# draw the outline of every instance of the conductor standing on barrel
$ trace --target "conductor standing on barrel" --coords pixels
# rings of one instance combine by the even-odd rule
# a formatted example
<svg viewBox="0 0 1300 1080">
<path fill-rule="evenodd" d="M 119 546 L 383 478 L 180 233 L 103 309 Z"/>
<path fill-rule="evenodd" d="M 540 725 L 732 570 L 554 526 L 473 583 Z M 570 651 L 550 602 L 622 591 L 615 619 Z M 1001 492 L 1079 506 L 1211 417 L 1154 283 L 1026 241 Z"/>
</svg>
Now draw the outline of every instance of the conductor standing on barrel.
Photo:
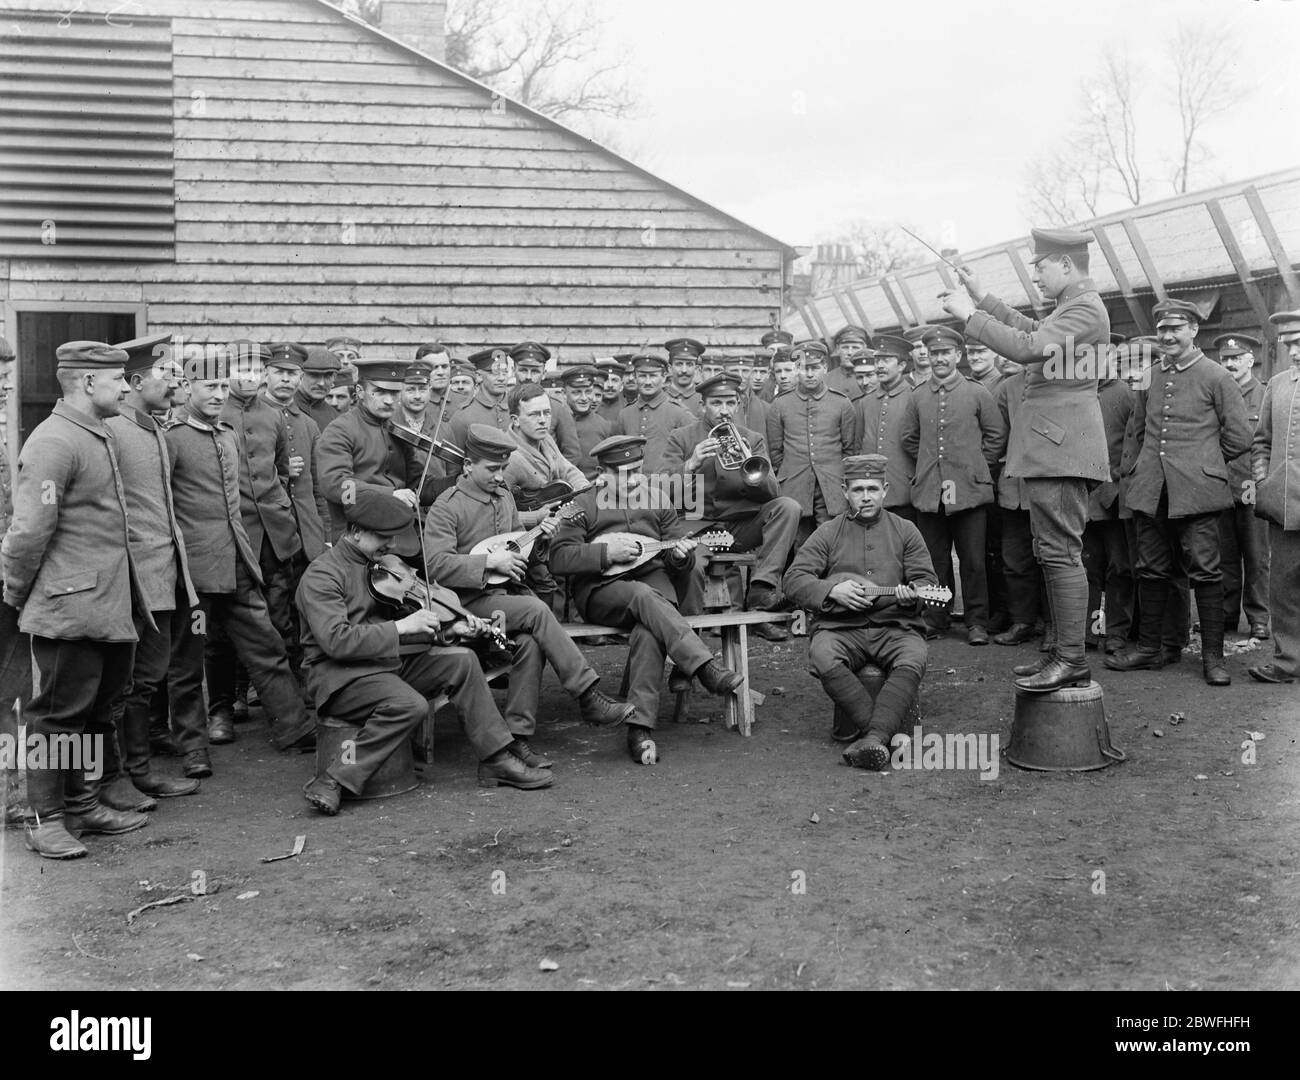
<svg viewBox="0 0 1300 1080">
<path fill-rule="evenodd" d="M 1088 271 L 1089 235 L 1070 231 L 1033 229 L 1033 284 L 1057 306 L 1042 322 L 1024 316 L 993 295 L 984 292 L 974 274 L 959 271 L 968 296 L 954 289 L 941 297 L 947 313 L 964 321 L 963 334 L 1026 368 L 1022 398 L 1011 425 L 1004 475 L 1020 478 L 1029 511 L 1035 557 L 1041 567 L 1056 639 L 1053 649 L 1041 662 L 1016 668 L 1018 689 L 1042 693 L 1091 681 L 1084 651 L 1089 589 L 1082 559 L 1082 539 L 1088 516 L 1088 498 L 1091 488 L 1109 478 L 1107 443 L 1098 394 L 1098 362 L 1104 358 L 1110 331 L 1109 316 Z"/>
</svg>

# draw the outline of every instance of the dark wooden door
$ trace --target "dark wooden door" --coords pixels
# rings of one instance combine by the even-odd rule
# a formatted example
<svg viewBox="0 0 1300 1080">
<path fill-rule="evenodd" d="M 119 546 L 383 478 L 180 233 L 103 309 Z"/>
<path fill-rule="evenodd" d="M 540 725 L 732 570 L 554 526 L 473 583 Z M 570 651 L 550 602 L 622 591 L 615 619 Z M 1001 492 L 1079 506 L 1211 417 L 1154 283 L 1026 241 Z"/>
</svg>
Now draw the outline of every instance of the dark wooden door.
<svg viewBox="0 0 1300 1080">
<path fill-rule="evenodd" d="M 19 445 L 48 414 L 61 393 L 56 375 L 58 346 L 70 341 L 85 340 L 113 343 L 135 338 L 136 316 L 132 313 L 110 313 L 71 310 L 54 312 L 38 311 L 17 311 L 17 340 L 19 403 Z"/>
</svg>

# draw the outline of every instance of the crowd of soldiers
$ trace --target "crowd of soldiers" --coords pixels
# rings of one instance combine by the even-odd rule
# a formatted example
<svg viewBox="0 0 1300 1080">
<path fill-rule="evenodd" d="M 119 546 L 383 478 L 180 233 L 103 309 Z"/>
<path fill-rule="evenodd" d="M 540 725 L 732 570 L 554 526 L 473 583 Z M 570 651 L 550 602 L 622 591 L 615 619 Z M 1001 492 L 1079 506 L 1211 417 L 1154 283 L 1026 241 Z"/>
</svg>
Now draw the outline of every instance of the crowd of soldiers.
<svg viewBox="0 0 1300 1080">
<path fill-rule="evenodd" d="M 700 610 L 709 535 L 754 558 L 739 607 L 772 614 L 796 605 L 810 613 L 809 667 L 837 708 L 836 736 L 850 765 L 881 770 L 924 675 L 929 641 L 948 632 L 955 565 L 969 646 L 1040 644 L 1042 660 L 1016 668 L 1020 689 L 1040 693 L 1090 680 L 1085 649 L 1098 649 L 1112 671 L 1157 668 L 1182 660 L 1194 594 L 1206 683 L 1225 686 L 1224 633 L 1274 640 L 1274 659 L 1249 669 L 1260 682 L 1292 682 L 1300 671 L 1300 398 L 1300 312 L 1272 318 L 1290 367 L 1260 385 L 1261 338 L 1233 331 L 1214 338 L 1217 363 L 1196 346 L 1202 314 L 1181 299 L 1157 304 L 1153 338 L 1117 337 L 1087 273 L 1087 237 L 1035 230 L 1035 280 L 1057 309 L 1040 324 L 1011 310 L 968 275 L 943 304 L 961 326 L 927 325 L 894 336 L 847 325 L 827 341 L 770 330 L 752 350 L 711 351 L 693 338 L 553 369 L 548 347 L 529 341 L 461 356 L 445 342 L 380 357 L 359 342 L 194 345 L 169 332 L 122 343 L 68 342 L 56 351 L 62 398 L 22 447 L 11 499 L 9 466 L 0 458 L 4 593 L 0 611 L 0 713 L 17 700 L 34 735 L 99 734 L 108 753 L 102 777 L 55 767 L 27 771 L 28 846 L 50 859 L 86 854 L 78 834 L 117 834 L 143 827 L 157 799 L 192 794 L 213 771 L 212 753 L 260 706 L 277 749 L 313 750 L 322 718 L 357 727 L 345 751 L 322 757 L 303 794 L 318 811 L 335 815 L 426 717 L 429 698 L 445 693 L 457 710 L 486 785 L 549 787 L 553 764 L 538 747 L 539 682 L 548 663 L 589 724 L 625 728 L 630 758 L 651 765 L 661 756 L 654 734 L 666 659 L 670 688 L 735 694 L 743 683 L 686 619 Z M 562 627 L 571 605 L 584 620 L 628 637 L 627 700 L 603 694 L 589 659 Z M 873 701 L 857 676 L 869 662 L 886 673 Z M 1051 370 L 1077 361 L 1091 345 L 1106 362 L 1087 371 Z M 783 619 L 755 623 L 759 637 L 785 640 Z M 0 395 L 14 356 L 1 346 Z M 166 775 L 163 756 L 179 756 L 181 776 Z M 488 686 L 505 674 L 503 707 Z"/>
</svg>

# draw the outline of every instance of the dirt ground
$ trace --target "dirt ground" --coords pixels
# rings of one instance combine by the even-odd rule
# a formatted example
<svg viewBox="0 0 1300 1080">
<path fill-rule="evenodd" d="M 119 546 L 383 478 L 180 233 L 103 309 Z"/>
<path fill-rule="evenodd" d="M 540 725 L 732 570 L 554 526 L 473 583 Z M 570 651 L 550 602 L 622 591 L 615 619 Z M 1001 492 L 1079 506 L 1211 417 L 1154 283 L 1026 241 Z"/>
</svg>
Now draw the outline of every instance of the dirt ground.
<svg viewBox="0 0 1300 1080">
<path fill-rule="evenodd" d="M 551 988 L 580 989 L 1082 988 L 1213 989 L 1300 987 L 1300 692 L 1254 684 L 1244 673 L 1257 651 L 1232 657 L 1232 689 L 1207 689 L 1195 657 L 1166 671 L 1123 674 L 1101 671 L 1112 738 L 1130 760 L 1094 773 L 1025 772 L 1003 761 L 994 781 L 969 770 L 870 774 L 844 767 L 830 738 L 830 705 L 805 670 L 806 641 L 781 645 L 755 641 L 751 654 L 756 688 L 768 694 L 752 739 L 722 729 L 715 699 L 696 695 L 691 713 L 712 723 L 661 724 L 661 764 L 646 769 L 627 759 L 621 733 L 588 729 L 548 673 L 538 746 L 555 759 L 556 786 L 544 792 L 476 788 L 473 756 L 450 715 L 440 716 L 437 759 L 415 793 L 349 805 L 333 820 L 311 811 L 300 794 L 313 759 L 273 752 L 258 722 L 241 726 L 237 744 L 214 748 L 215 773 L 198 796 L 164 801 L 146 829 L 119 838 L 87 837 L 90 857 L 64 864 L 25 851 L 20 831 L 4 833 L 0 984 L 18 988 L 109 989 Z M 1013 704 L 1008 667 L 1036 655 L 1030 647 L 972 649 L 955 637 L 935 642 L 923 691 L 926 731 L 999 733 L 1008 746 Z M 625 648 L 592 649 L 607 686 L 617 687 Z M 147 910 L 128 926 L 133 908 L 180 894 L 190 900 Z M 265 865 L 260 858 L 289 853 L 298 834 L 307 836 L 301 856 Z M 1255 764 L 1243 763 L 1248 732 L 1258 733 Z"/>
</svg>

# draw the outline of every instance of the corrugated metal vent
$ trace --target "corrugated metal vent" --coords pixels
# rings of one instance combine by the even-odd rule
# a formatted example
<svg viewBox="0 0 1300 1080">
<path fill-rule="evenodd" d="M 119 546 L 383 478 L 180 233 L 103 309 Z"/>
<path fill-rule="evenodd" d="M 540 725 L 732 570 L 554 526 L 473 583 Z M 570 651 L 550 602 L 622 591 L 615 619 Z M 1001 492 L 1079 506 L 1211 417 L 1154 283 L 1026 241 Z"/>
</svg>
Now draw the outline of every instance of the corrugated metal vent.
<svg viewBox="0 0 1300 1080">
<path fill-rule="evenodd" d="M 79 12 L 64 16 L 0 10 L 0 257 L 102 259 L 167 262 L 174 258 L 172 23 L 128 14 L 116 16 Z"/>
</svg>

